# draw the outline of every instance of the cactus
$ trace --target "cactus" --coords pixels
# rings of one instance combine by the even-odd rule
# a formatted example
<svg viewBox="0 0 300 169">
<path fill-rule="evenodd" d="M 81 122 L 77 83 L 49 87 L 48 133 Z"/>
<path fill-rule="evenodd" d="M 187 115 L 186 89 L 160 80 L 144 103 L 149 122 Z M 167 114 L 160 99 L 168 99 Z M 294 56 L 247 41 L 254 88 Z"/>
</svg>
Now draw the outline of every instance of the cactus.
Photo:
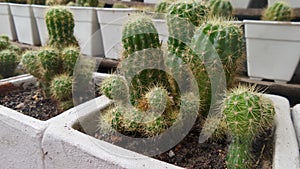
<svg viewBox="0 0 300 169">
<path fill-rule="evenodd" d="M 156 113 L 160 113 L 164 112 L 168 105 L 170 105 L 170 99 L 168 91 L 162 87 L 157 87 L 155 86 L 147 92 L 145 96 L 146 100 L 147 106 L 146 105 L 148 111 Z"/>
<path fill-rule="evenodd" d="M 288 21 L 292 20 L 294 16 L 294 12 L 293 10 L 286 2 L 282 1 L 277 1 L 272 5 L 265 9 L 262 16 L 262 20 L 280 21 Z"/>
<path fill-rule="evenodd" d="M 113 75 L 101 82 L 100 90 L 103 94 L 109 98 L 115 100 L 118 104 L 118 102 L 125 103 L 129 101 L 129 90 L 126 82 L 124 78 L 120 76 L 114 75 Z"/>
<path fill-rule="evenodd" d="M 233 8 L 229 0 L 210 0 L 209 2 L 209 6 L 211 10 L 211 14 L 217 16 L 230 17 L 232 16 Z"/>
<path fill-rule="evenodd" d="M 271 101 L 265 98 L 259 93 L 255 90 L 255 86 L 250 87 L 242 86 L 238 86 L 238 87 L 231 89 L 224 100 L 221 108 L 224 116 L 224 119 L 228 127 L 229 132 L 232 137 L 232 143 L 228 152 L 226 161 L 228 168 L 247 168 L 250 163 L 249 161 L 251 145 L 255 137 L 266 129 L 272 127 L 275 112 Z"/>
<path fill-rule="evenodd" d="M 6 49 L 9 45 L 9 41 L 7 36 L 0 36 L 0 50 Z"/>
<path fill-rule="evenodd" d="M 4 78 L 8 77 L 13 76 L 17 67 L 18 63 L 19 63 L 17 54 L 13 51 L 5 49 L 5 50 L 0 51 L 0 75 Z"/>
<path fill-rule="evenodd" d="M 56 50 L 56 49 L 48 47 L 45 48 L 40 50 L 37 55 L 38 55 L 39 60 L 43 69 L 44 70 L 45 70 L 44 74 L 42 78 L 44 79 L 46 83 L 50 82 L 54 75 L 58 74 L 60 72 L 59 57 L 59 51 Z"/>
<path fill-rule="evenodd" d="M 159 37 L 156 29 L 151 19 L 144 15 L 132 15 L 124 27 L 122 34 L 122 41 L 124 50 L 121 65 L 119 66 L 124 73 L 124 75 L 131 84 L 129 87 L 130 91 L 131 100 L 134 106 L 138 103 L 137 100 L 140 99 L 147 90 L 149 88 L 157 84 L 162 84 L 163 86 L 167 86 L 168 82 L 166 73 L 160 70 L 155 69 L 148 69 L 142 70 L 145 64 L 149 66 L 150 65 L 154 67 L 162 67 L 163 58 L 162 52 L 160 49 Z M 128 78 L 134 78 L 129 80 Z"/>
<path fill-rule="evenodd" d="M 155 10 L 156 13 L 167 13 L 167 8 L 175 1 L 173 0 L 164 0 L 162 1 L 158 4 L 156 5 Z"/>
<path fill-rule="evenodd" d="M 146 15 L 134 15 L 129 18 L 128 22 L 124 25 L 122 33 L 122 42 L 124 50 L 124 52 L 123 57 L 127 58 L 128 56 L 137 51 L 138 51 L 149 48 L 159 48 L 160 46 L 159 37 L 156 29 L 153 23 L 150 18 L 145 16 Z"/>
<path fill-rule="evenodd" d="M 45 4 L 46 2 L 46 5 L 52 6 L 59 5 L 65 5 L 69 3 L 69 0 L 46 0 Z"/>
<path fill-rule="evenodd" d="M 243 58 L 244 51 L 243 44 L 243 35 L 241 27 L 235 23 L 229 22 L 221 18 L 214 18 L 206 23 L 197 28 L 197 29 L 191 43 L 191 47 L 196 54 L 192 54 L 188 55 L 187 59 L 190 66 L 197 81 L 199 89 L 200 97 L 206 100 L 202 100 L 206 111 L 210 104 L 211 98 L 211 81 L 210 77 L 217 78 L 220 70 L 224 70 L 225 73 L 227 86 L 230 87 L 234 83 L 234 79 L 235 73 L 237 69 L 237 64 L 238 60 Z M 214 64 L 218 63 L 218 59 L 221 59 L 222 65 Z M 219 80 L 218 78 L 213 80 Z M 209 77 L 208 70 L 210 74 Z"/>
<path fill-rule="evenodd" d="M 53 98 L 58 101 L 59 107 L 61 109 L 65 110 L 73 106 L 72 97 L 72 77 L 66 74 L 60 74 L 62 75 L 58 75 L 53 78 L 50 85 L 50 90 Z"/>
<path fill-rule="evenodd" d="M 41 64 L 38 58 L 37 51 L 27 50 L 22 56 L 22 57 L 21 61 L 26 71 L 32 75 L 38 78 L 38 79 L 42 78 L 42 72 L 45 71 L 40 69 L 42 69 Z"/>
<path fill-rule="evenodd" d="M 62 101 L 70 100 L 71 97 L 72 99 L 72 77 L 66 74 L 63 74 L 55 76 L 51 82 L 51 86 L 50 86 L 53 97 L 54 98 L 57 100 Z"/>
<path fill-rule="evenodd" d="M 183 2 L 178 2 L 173 4 L 168 8 L 167 15 L 167 21 L 168 29 L 169 33 L 168 44 L 169 51 L 178 56 L 178 57 L 182 57 L 182 54 L 186 53 L 186 44 L 189 43 L 194 33 L 194 31 L 195 27 L 200 26 L 200 24 L 206 19 L 208 12 L 209 14 L 209 9 L 203 4 L 200 2 L 185 3 Z"/>
<path fill-rule="evenodd" d="M 77 46 L 78 48 L 78 43 L 75 37 L 74 36 L 74 25 L 75 27 L 73 15 L 66 7 L 58 6 L 54 6 L 56 7 L 52 7 L 46 12 L 45 19 L 49 35 L 49 38 L 48 45 L 60 49 L 70 46 Z"/>
<path fill-rule="evenodd" d="M 78 48 L 76 47 L 74 47 L 70 46 L 72 47 L 67 47 L 62 50 L 61 54 L 61 58 L 63 61 L 63 68 L 64 72 L 69 74 L 70 75 L 74 74 L 73 73 L 74 68 L 77 60 L 79 58 L 80 52 Z"/>
</svg>

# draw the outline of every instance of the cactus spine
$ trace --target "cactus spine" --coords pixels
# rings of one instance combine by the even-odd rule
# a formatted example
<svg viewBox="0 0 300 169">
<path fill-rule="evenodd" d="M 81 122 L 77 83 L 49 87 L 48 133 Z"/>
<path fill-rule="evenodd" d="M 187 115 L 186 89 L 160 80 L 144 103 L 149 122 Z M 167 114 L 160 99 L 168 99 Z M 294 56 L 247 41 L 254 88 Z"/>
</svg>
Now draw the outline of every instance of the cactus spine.
<svg viewBox="0 0 300 169">
<path fill-rule="evenodd" d="M 272 127 L 274 115 L 275 111 L 271 101 L 265 98 L 259 93 L 255 91 L 255 86 L 250 88 L 243 86 L 238 86 L 227 93 L 227 97 L 223 100 L 222 110 L 226 124 L 228 128 L 229 132 L 232 137 L 232 143 L 230 146 L 229 151 L 227 155 L 226 163 L 229 168 L 248 168 L 251 163 L 250 159 L 251 155 L 250 153 L 251 145 L 255 137 L 266 129 Z"/>
<path fill-rule="evenodd" d="M 263 13 L 262 19 L 264 20 L 279 21 L 288 21 L 292 20 L 294 16 L 294 12 L 292 8 L 285 2 L 281 1 L 277 1 L 272 5 L 267 8 Z"/>
<path fill-rule="evenodd" d="M 211 14 L 217 16 L 229 17 L 232 16 L 233 9 L 231 4 L 229 0 L 210 0 L 209 2 L 209 6 L 211 10 Z"/>
<path fill-rule="evenodd" d="M 49 35 L 49 38 L 48 45 L 59 49 L 70 46 L 78 46 L 78 42 L 74 36 L 74 25 L 75 27 L 73 15 L 66 7 L 56 6 L 55 7 L 51 7 L 47 12 L 45 16 L 45 19 Z"/>
</svg>

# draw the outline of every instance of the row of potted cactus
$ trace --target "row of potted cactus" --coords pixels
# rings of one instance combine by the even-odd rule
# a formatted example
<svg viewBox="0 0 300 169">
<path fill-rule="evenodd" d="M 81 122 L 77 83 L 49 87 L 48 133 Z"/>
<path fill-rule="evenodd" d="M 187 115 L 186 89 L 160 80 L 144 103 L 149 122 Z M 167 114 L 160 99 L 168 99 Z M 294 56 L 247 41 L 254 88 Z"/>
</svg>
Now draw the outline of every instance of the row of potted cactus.
<svg viewBox="0 0 300 169">
<path fill-rule="evenodd" d="M 289 104 L 286 100 L 277 96 L 269 96 L 258 94 L 254 89 L 246 87 L 236 87 L 226 93 L 226 89 L 235 86 L 234 79 L 238 61 L 243 59 L 244 50 L 243 43 L 243 32 L 240 26 L 220 16 L 209 17 L 209 7 L 199 2 L 178 2 L 173 4 L 168 8 L 166 17 L 169 35 L 166 44 L 160 42 L 158 33 L 152 20 L 143 14 L 131 15 L 129 20 L 124 25 L 122 33 L 122 45 L 121 58 L 117 73 L 105 79 L 101 84 L 101 91 L 105 95 L 73 108 L 66 112 L 44 123 L 31 119 L 22 124 L 23 129 L 16 126 L 0 129 L 5 140 L 1 142 L 2 164 L 14 168 L 37 166 L 43 168 L 143 168 L 179 168 L 98 140 L 87 135 L 92 135 L 99 126 L 103 134 L 119 133 L 124 139 L 125 145 L 130 144 L 132 140 L 139 140 L 142 145 L 160 147 L 156 153 L 154 147 L 145 153 L 145 147 L 135 147 L 134 151 L 152 155 L 178 143 L 188 132 L 198 117 L 203 119 L 207 118 L 207 123 L 203 128 L 203 135 L 201 141 L 205 141 L 215 130 L 230 135 L 232 140 L 226 162 L 228 168 L 246 168 L 251 166 L 250 148 L 255 135 L 272 126 L 275 112 L 276 112 L 275 150 L 273 164 L 273 168 L 299 168 L 299 153 L 294 131 L 290 118 Z M 49 34 L 48 46 L 37 51 L 28 51 L 22 57 L 23 64 L 31 74 L 37 77 L 45 92 L 51 94 L 59 101 L 70 101 L 70 79 L 68 75 L 73 70 L 73 94 L 86 92 L 84 85 L 80 87 L 80 82 L 88 82 L 91 76 L 80 66 L 84 59 L 78 56 L 80 52 L 73 47 L 78 46 L 73 34 L 74 20 L 71 13 L 63 7 L 53 7 L 46 14 L 46 21 Z M 1 126 L 7 126 L 7 122 L 19 123 L 20 115 L 0 105 L 0 112 L 3 118 Z M 18 155 L 14 154 L 21 145 L 29 145 L 31 150 L 26 149 L 27 153 L 23 151 Z M 21 131 L 26 133 L 22 141 L 16 139 Z M 11 160 L 13 154 L 23 159 L 16 162 Z M 219 122 L 226 124 L 224 129 L 218 127 Z M 172 143 L 164 144 L 166 139 L 170 142 L 170 137 L 174 138 Z M 132 138 L 136 134 L 143 138 Z M 65 48 L 72 44 L 72 49 Z M 80 129 L 87 134 L 76 131 Z M 55 19 L 62 16 L 63 19 Z M 63 70 L 57 68 L 62 66 Z"/>
</svg>

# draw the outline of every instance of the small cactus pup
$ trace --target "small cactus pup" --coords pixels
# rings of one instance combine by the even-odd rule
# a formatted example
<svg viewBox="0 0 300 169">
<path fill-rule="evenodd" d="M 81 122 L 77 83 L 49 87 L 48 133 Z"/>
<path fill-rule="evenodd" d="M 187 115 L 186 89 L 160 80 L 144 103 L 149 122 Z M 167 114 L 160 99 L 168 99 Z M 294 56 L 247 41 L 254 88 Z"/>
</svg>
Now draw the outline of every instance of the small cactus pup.
<svg viewBox="0 0 300 169">
<path fill-rule="evenodd" d="M 68 75 L 73 75 L 73 73 L 76 62 L 80 55 L 80 51 L 78 47 L 71 46 L 64 48 L 61 52 L 61 58 L 63 62 L 62 64 L 64 72 L 70 74 Z"/>
<path fill-rule="evenodd" d="M 234 88 L 227 92 L 227 95 L 222 104 L 222 112 L 224 116 L 224 119 L 227 125 L 229 134 L 232 136 L 232 143 L 229 148 L 226 161 L 228 168 L 248 168 L 251 163 L 250 159 L 251 155 L 250 151 L 251 149 L 251 145 L 254 140 L 256 136 L 268 129 L 272 128 L 273 121 L 275 113 L 274 107 L 271 101 L 263 96 L 262 94 L 257 92 L 254 85 L 249 87 L 241 85 L 235 88 Z"/>
<path fill-rule="evenodd" d="M 262 16 L 262 20 L 279 21 L 290 21 L 292 20 L 294 16 L 294 12 L 293 8 L 290 7 L 286 2 L 282 1 L 277 1 L 266 9 L 264 11 Z"/>
<path fill-rule="evenodd" d="M 62 49 L 69 46 L 79 46 L 77 41 L 74 35 L 74 27 L 75 27 L 73 15 L 69 9 L 63 6 L 56 6 L 49 8 L 50 9 L 46 12 L 45 19 L 46 23 L 48 32 L 49 34 L 49 38 L 48 45 L 59 49 Z"/>
<path fill-rule="evenodd" d="M 42 72 L 45 70 L 43 70 L 40 62 L 38 58 L 38 51 L 28 50 L 22 55 L 22 57 L 21 62 L 24 67 L 26 71 L 35 77 L 38 77 L 36 78 L 41 79 L 42 77 Z"/>
<path fill-rule="evenodd" d="M 228 0 L 211 0 L 207 3 L 209 3 L 209 6 L 211 10 L 211 14 L 216 16 L 231 17 L 233 12 L 233 8 L 230 1 Z"/>
<path fill-rule="evenodd" d="M 180 1 L 174 3 L 170 5 L 167 11 L 166 18 L 167 16 L 167 22 L 169 34 L 168 43 L 168 50 L 179 57 L 182 57 L 186 50 L 186 44 L 190 43 L 190 41 L 194 33 L 195 28 L 205 21 L 207 16 L 208 16 L 209 10 L 207 6 L 200 2 L 180 2 Z"/>
<path fill-rule="evenodd" d="M 7 36 L 2 35 L 1 37 L 0 35 L 0 50 L 6 49 L 9 45 L 9 40 Z"/>
<path fill-rule="evenodd" d="M 73 81 L 72 77 L 66 74 L 62 74 L 55 76 L 52 80 L 50 85 L 50 89 L 52 94 L 52 96 L 55 100 L 59 101 L 59 105 L 60 109 L 65 110 L 73 106 L 72 99 L 72 81 Z"/>
<path fill-rule="evenodd" d="M 236 73 L 238 69 L 238 65 L 239 61 L 243 59 L 244 52 L 243 39 L 243 32 L 240 26 L 221 17 L 213 17 L 205 23 L 199 26 L 195 32 L 190 45 L 191 47 L 192 53 L 187 59 L 190 66 L 197 81 L 200 95 L 202 100 L 206 111 L 210 104 L 212 96 L 216 96 L 217 92 L 212 95 L 212 84 L 217 85 L 215 89 L 222 88 L 223 84 L 228 87 L 232 86 L 234 83 L 234 78 Z"/>
<path fill-rule="evenodd" d="M 4 78 L 10 77 L 14 75 L 15 73 L 15 71 L 19 62 L 18 55 L 13 51 L 6 49 L 1 51 L 0 52 L 0 75 Z"/>
</svg>

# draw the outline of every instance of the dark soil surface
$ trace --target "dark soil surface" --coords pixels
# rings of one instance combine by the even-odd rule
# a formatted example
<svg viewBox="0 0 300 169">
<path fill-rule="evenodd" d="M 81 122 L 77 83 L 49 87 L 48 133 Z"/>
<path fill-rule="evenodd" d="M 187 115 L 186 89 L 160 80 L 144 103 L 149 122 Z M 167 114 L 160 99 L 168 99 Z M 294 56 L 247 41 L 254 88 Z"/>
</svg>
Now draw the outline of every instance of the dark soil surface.
<svg viewBox="0 0 300 169">
<path fill-rule="evenodd" d="M 185 138 L 178 144 L 170 150 L 162 154 L 154 156 L 154 158 L 179 166 L 190 169 L 226 169 L 226 163 L 225 165 L 226 156 L 230 141 L 222 141 L 218 142 L 208 141 L 200 144 L 198 143 L 199 137 L 200 126 L 195 126 Z M 267 132 L 258 137 L 253 144 L 252 152 L 253 158 L 253 169 L 268 169 L 272 168 L 273 144 L 272 139 L 273 141 L 272 131 L 267 131 Z M 114 135 L 108 137 L 100 133 L 96 133 L 95 136 L 97 138 L 109 142 L 113 144 L 117 144 L 121 139 Z"/>
<path fill-rule="evenodd" d="M 41 90 L 34 86 L 30 86 L 29 88 L 25 89 L 21 89 L 10 91 L 4 94 L 4 93 L 0 94 L 0 105 L 2 105 L 8 107 L 26 115 L 33 117 L 40 120 L 47 120 L 61 113 L 61 112 L 57 107 L 57 103 L 52 100 L 48 98 L 44 98 Z"/>
</svg>

